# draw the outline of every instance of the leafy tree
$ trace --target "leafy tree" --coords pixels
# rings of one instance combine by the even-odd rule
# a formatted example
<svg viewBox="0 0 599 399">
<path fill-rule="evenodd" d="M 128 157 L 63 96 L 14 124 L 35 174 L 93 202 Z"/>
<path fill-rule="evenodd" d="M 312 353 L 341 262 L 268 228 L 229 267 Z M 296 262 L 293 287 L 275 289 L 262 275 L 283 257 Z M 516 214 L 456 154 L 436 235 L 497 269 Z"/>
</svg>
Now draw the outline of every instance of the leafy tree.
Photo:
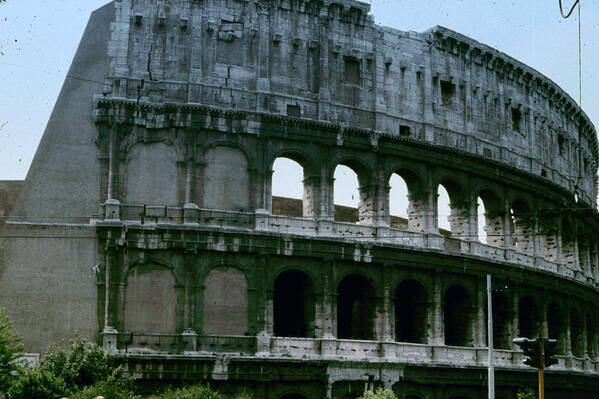
<svg viewBox="0 0 599 399">
<path fill-rule="evenodd" d="M 536 394 L 533 390 L 529 388 L 524 388 L 526 389 L 520 390 L 517 394 L 517 399 L 535 399 L 537 398 Z"/>
<path fill-rule="evenodd" d="M 388 389 L 379 388 L 374 392 L 370 391 L 366 391 L 362 397 L 359 399 L 398 399 L 395 395 L 392 390 Z"/>
<path fill-rule="evenodd" d="M 20 374 L 8 390 L 8 399 L 52 399 L 72 395 L 71 399 L 92 399 L 98 396 L 102 396 L 108 399 L 140 399 L 134 393 L 132 380 L 123 376 L 121 369 L 116 363 L 116 359 L 95 343 L 89 342 L 80 337 L 76 337 L 72 342 L 68 350 L 55 347 L 42 357 L 38 368 L 28 368 L 22 369 Z"/>
<path fill-rule="evenodd" d="M 28 369 L 24 369 L 8 389 L 7 394 L 7 399 L 55 399 L 60 398 L 68 393 L 67 386 L 64 380 L 45 370 Z"/>
<path fill-rule="evenodd" d="M 68 351 L 62 348 L 55 348 L 43 356 L 40 362 L 40 369 L 48 371 L 54 375 L 62 378 L 70 389 L 80 389 L 108 379 L 112 377 L 113 381 L 123 379 L 121 369 L 117 367 L 115 358 L 110 354 L 106 352 L 98 345 L 92 342 L 87 341 L 78 335 L 72 342 Z"/>
<path fill-rule="evenodd" d="M 0 306 L 0 392 L 5 392 L 12 378 L 12 374 L 18 367 L 16 361 L 21 355 L 23 350 L 22 339 L 13 330 L 13 325 L 11 320 L 5 313 L 4 309 Z"/>
</svg>

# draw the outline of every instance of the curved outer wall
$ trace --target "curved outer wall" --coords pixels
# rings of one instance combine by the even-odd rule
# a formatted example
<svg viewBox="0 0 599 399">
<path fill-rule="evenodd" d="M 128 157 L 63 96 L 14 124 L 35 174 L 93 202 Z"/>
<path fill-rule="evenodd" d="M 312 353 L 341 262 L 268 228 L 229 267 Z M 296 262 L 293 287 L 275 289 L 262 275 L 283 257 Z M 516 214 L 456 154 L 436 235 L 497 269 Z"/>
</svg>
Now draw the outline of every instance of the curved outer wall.
<svg viewBox="0 0 599 399">
<path fill-rule="evenodd" d="M 450 399 L 486 397 L 486 274 L 493 274 L 496 358 L 498 398 L 513 397 L 519 387 L 535 384 L 535 374 L 522 365 L 522 355 L 511 342 L 514 337 L 543 335 L 559 339 L 559 364 L 547 371 L 548 399 L 599 395 L 595 382 L 599 374 L 599 220 L 596 210 L 598 153 L 595 128 L 567 94 L 537 71 L 487 46 L 440 26 L 419 34 L 374 25 L 367 4 L 349 0 L 304 1 L 188 0 L 119 0 L 94 12 L 72 65 L 66 81 L 31 168 L 0 237 L 0 297 L 31 352 L 43 352 L 46 346 L 79 330 L 121 355 L 129 373 L 150 383 L 183 379 L 207 380 L 229 396 L 246 388 L 262 398 L 351 398 L 376 385 L 391 388 L 402 398 Z M 273 162 L 279 157 L 288 157 L 302 165 L 304 195 L 297 216 L 274 213 L 286 208 L 271 195 Z M 339 164 L 352 168 L 359 178 L 360 206 L 347 219 L 334 204 L 334 171 Z M 396 172 L 408 187 L 408 219 L 400 222 L 390 216 L 389 181 Z M 440 184 L 447 190 L 451 201 L 450 232 L 438 231 L 437 195 Z M 478 242 L 478 198 L 485 204 L 486 243 Z"/>
</svg>

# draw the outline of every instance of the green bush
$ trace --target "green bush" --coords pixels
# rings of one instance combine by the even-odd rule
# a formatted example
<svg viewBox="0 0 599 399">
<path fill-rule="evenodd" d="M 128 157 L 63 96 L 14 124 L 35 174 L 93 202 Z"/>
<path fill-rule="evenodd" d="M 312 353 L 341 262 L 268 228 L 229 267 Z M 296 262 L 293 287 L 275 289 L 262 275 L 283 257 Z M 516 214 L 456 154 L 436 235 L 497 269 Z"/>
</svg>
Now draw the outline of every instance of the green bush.
<svg viewBox="0 0 599 399">
<path fill-rule="evenodd" d="M 524 388 L 526 389 L 520 390 L 517 394 L 517 399 L 535 399 L 537 398 L 536 394 L 533 390 L 529 388 Z"/>
<path fill-rule="evenodd" d="M 54 348 L 43 356 L 37 369 L 23 369 L 19 376 L 9 389 L 8 394 L 8 399 L 49 399 L 71 395 L 71 399 L 92 399 L 98 396 L 103 396 L 107 399 L 127 399 L 138 398 L 134 393 L 132 380 L 124 377 L 113 356 L 106 352 L 99 346 L 80 337 L 76 337 L 72 342 L 68 350 L 61 348 Z"/>
<path fill-rule="evenodd" d="M 66 383 L 61 377 L 57 376 L 46 370 L 36 369 L 23 369 L 10 386 L 7 392 L 7 399 L 55 399 L 65 396 L 68 392 Z"/>
<path fill-rule="evenodd" d="M 397 398 L 393 392 L 394 391 L 387 389 L 379 388 L 374 392 L 370 391 L 366 391 L 364 394 L 360 399 L 397 399 Z"/>
<path fill-rule="evenodd" d="M 93 385 L 110 377 L 117 379 L 121 377 L 120 369 L 118 368 L 114 357 L 102 349 L 99 345 L 85 340 L 78 336 L 72 342 L 68 351 L 62 348 L 54 348 L 42 357 L 40 364 L 40 368 L 62 378 L 70 389 L 74 390 Z"/>
<path fill-rule="evenodd" d="M 70 396 L 69 399 L 93 399 L 98 396 L 102 396 L 106 399 L 140 399 L 142 398 L 134 393 L 132 381 L 127 379 L 112 376 L 105 380 L 97 382 L 93 385 L 86 387 Z"/>
<path fill-rule="evenodd" d="M 156 396 L 152 396 L 148 399 L 222 399 L 221 395 L 217 392 L 213 390 L 207 385 L 194 385 L 181 388 L 175 389 L 170 388 L 161 394 Z"/>
</svg>

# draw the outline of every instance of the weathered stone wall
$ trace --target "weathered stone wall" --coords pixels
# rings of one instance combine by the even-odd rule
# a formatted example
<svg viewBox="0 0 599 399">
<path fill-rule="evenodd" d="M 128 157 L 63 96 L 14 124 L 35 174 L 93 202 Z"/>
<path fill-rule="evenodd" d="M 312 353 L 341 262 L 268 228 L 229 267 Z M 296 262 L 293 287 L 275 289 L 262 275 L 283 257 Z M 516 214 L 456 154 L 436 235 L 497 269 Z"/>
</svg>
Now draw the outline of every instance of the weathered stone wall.
<svg viewBox="0 0 599 399">
<path fill-rule="evenodd" d="M 497 309 L 499 390 L 508 396 L 525 383 L 520 354 L 510 343 L 515 335 L 543 333 L 560 339 L 561 357 L 551 389 L 560 399 L 596 389 L 589 383 L 599 372 L 598 286 L 599 278 L 598 214 L 593 209 L 596 197 L 597 139 L 588 118 L 560 88 L 537 72 L 499 52 L 440 26 L 423 33 L 404 32 L 374 25 L 367 4 L 351 0 L 295 1 L 211 0 L 118 0 L 94 12 L 69 73 L 82 79 L 67 79 L 29 174 L 0 237 L 0 303 L 6 306 L 29 350 L 39 352 L 78 329 L 91 339 L 99 333 L 106 348 L 127 356 L 126 369 L 135 377 L 151 380 L 186 378 L 209 380 L 230 394 L 248 386 L 263 398 L 348 398 L 376 385 L 395 389 L 396 393 L 431 398 L 484 397 L 486 327 L 484 275 L 491 272 L 502 295 Z M 297 217 L 275 215 L 282 208 L 272 196 L 272 166 L 277 157 L 289 157 L 303 166 L 303 199 L 292 205 Z M 339 164 L 350 168 L 358 175 L 360 204 L 356 210 L 334 206 L 334 170 Z M 404 180 L 409 192 L 408 220 L 399 224 L 389 213 L 389 181 L 394 172 Z M 439 231 L 438 192 L 442 185 L 450 197 L 450 232 Z M 477 242 L 477 198 L 485 203 L 487 244 Z M 281 294 L 280 276 L 289 276 L 297 300 Z"/>
<path fill-rule="evenodd" d="M 377 135 L 401 136 L 458 149 L 522 169 L 569 189 L 577 185 L 584 200 L 594 205 L 596 194 L 594 171 L 597 167 L 597 142 L 594 128 L 572 99 L 547 78 L 523 64 L 485 45 L 442 27 L 436 27 L 424 33 L 404 32 L 375 25 L 368 15 L 369 5 L 354 1 L 280 1 L 269 3 L 250 1 L 228 2 L 158 2 L 149 7 L 145 1 L 125 0 L 115 3 L 118 10 L 110 46 L 113 63 L 104 93 L 145 102 L 188 102 L 330 122 L 351 129 L 365 129 Z"/>
<path fill-rule="evenodd" d="M 23 181 L 0 181 L 0 228 L 4 225 L 10 213 L 23 184 Z"/>
</svg>

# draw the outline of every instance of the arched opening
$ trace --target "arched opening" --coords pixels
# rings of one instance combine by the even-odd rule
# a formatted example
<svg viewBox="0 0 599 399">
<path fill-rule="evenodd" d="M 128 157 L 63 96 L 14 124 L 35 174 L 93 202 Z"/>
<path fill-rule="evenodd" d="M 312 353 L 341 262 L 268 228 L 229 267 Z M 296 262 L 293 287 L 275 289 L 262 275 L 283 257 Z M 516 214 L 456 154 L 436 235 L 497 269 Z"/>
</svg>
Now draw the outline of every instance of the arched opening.
<svg viewBox="0 0 599 399">
<path fill-rule="evenodd" d="M 527 203 L 522 200 L 517 200 L 513 202 L 511 209 L 512 231 L 512 241 L 516 251 L 526 254 L 532 254 L 533 248 L 533 230 L 531 221 L 532 217 L 531 211 Z"/>
<path fill-rule="evenodd" d="M 365 204 L 362 204 L 360 193 L 360 187 L 358 175 L 352 168 L 344 165 L 339 165 L 335 168 L 334 177 L 334 220 L 342 222 L 357 223 L 361 221 L 360 216 L 360 208 Z"/>
<path fill-rule="evenodd" d="M 563 261 L 566 265 L 572 269 L 578 269 L 578 257 L 576 256 L 577 248 L 575 232 L 572 225 L 568 219 L 564 217 L 561 224 L 562 255 Z"/>
<path fill-rule="evenodd" d="M 493 320 L 493 347 L 499 349 L 509 349 L 511 340 L 509 329 L 509 321 L 510 317 L 509 304 L 506 295 L 501 291 L 492 291 L 492 298 Z"/>
<path fill-rule="evenodd" d="M 584 357 L 584 350 L 583 327 L 583 322 L 579 313 L 576 308 L 572 308 L 570 314 L 571 343 L 571 348 L 573 356 L 580 358 Z"/>
<path fill-rule="evenodd" d="M 427 213 L 427 207 L 428 199 L 421 190 L 419 179 L 416 174 L 409 170 L 403 169 L 398 169 L 391 177 L 389 182 L 390 188 L 389 201 L 391 220 L 391 227 L 400 228 L 406 228 L 413 231 L 423 231 L 425 228 L 425 217 Z"/>
<path fill-rule="evenodd" d="M 563 312 L 560 306 L 556 302 L 551 302 L 548 307 L 547 310 L 548 335 L 550 339 L 556 339 L 558 342 L 557 349 L 559 354 L 564 354 L 565 350 L 565 342 L 566 332 Z"/>
<path fill-rule="evenodd" d="M 299 163 L 289 158 L 283 157 L 279 157 L 274 162 L 272 168 L 272 214 L 296 217 L 302 217 L 311 212 L 304 208 L 308 205 L 304 199 L 305 195 L 303 183 L 303 177 L 304 173 L 303 168 Z"/>
<path fill-rule="evenodd" d="M 305 273 L 295 270 L 282 272 L 277 278 L 274 285 L 274 299 L 273 303 L 274 317 L 274 335 L 286 337 L 313 337 L 314 311 L 313 286 L 311 280 Z"/>
<path fill-rule="evenodd" d="M 134 267 L 128 272 L 125 290 L 124 325 L 125 331 L 132 332 L 157 333 L 176 333 L 176 301 L 175 280 L 170 270 L 160 265 L 151 263 Z"/>
<path fill-rule="evenodd" d="M 477 197 L 477 230 L 478 238 L 479 242 L 486 244 L 488 243 L 487 238 L 487 233 L 486 228 L 487 224 L 486 217 L 486 209 L 483 200 L 479 197 Z"/>
<path fill-rule="evenodd" d="M 425 290 L 421 284 L 414 280 L 407 280 L 399 284 L 395 291 L 395 323 L 396 341 L 401 342 L 405 342 L 418 343 L 422 344 L 426 343 L 427 319 L 427 298 Z"/>
<path fill-rule="evenodd" d="M 247 281 L 245 276 L 240 270 L 233 268 L 222 267 L 213 269 L 209 273 L 204 280 L 204 294 L 203 333 L 207 335 L 245 335 L 248 331 L 248 310 Z"/>
<path fill-rule="evenodd" d="M 409 229 L 409 189 L 404 179 L 399 174 L 395 173 L 391 177 L 389 183 L 389 202 L 390 226 L 394 228 Z"/>
<path fill-rule="evenodd" d="M 450 236 L 452 233 L 450 220 L 451 212 L 450 198 L 448 193 L 446 189 L 443 185 L 439 185 L 437 194 L 437 218 L 439 233 Z"/>
<path fill-rule="evenodd" d="M 445 339 L 445 344 L 452 346 L 472 346 L 472 313 L 473 311 L 470 297 L 467 291 L 461 286 L 457 285 L 453 285 L 446 291 L 444 299 L 444 317 Z"/>
<path fill-rule="evenodd" d="M 354 339 L 371 340 L 375 339 L 375 329 L 376 295 L 373 287 L 369 281 L 363 276 L 353 274 L 344 278 L 339 285 L 338 289 L 337 306 L 337 336 L 341 339 Z"/>
<path fill-rule="evenodd" d="M 469 229 L 469 214 L 470 212 L 468 204 L 463 199 L 463 194 L 459 185 L 452 180 L 446 179 L 439 184 L 438 189 L 437 209 L 439 232 L 442 234 L 447 234 L 457 238 L 466 237 L 470 234 Z"/>
<path fill-rule="evenodd" d="M 203 200 L 202 207 L 206 208 L 239 211 L 246 211 L 250 209 L 250 177 L 248 160 L 244 152 L 236 148 L 223 146 L 219 146 L 210 149 L 205 153 L 204 157 L 206 165 L 204 168 L 204 181 Z"/>
<path fill-rule="evenodd" d="M 502 211 L 501 202 L 495 193 L 488 189 L 484 189 L 479 192 L 477 201 L 478 203 L 478 232 L 480 241 L 492 246 L 503 247 L 504 231 L 504 225 L 503 218 L 504 212 Z"/>
<path fill-rule="evenodd" d="M 519 337 L 536 338 L 539 333 L 539 314 L 537 306 L 533 298 L 529 296 L 525 296 L 520 300 L 518 309 L 519 311 Z"/>
<path fill-rule="evenodd" d="M 126 202 L 132 204 L 180 206 L 182 200 L 178 196 L 177 182 L 179 174 L 177 166 L 177 152 L 174 146 L 163 143 L 139 143 L 132 147 L 127 154 L 127 161 L 125 186 Z"/>
</svg>

